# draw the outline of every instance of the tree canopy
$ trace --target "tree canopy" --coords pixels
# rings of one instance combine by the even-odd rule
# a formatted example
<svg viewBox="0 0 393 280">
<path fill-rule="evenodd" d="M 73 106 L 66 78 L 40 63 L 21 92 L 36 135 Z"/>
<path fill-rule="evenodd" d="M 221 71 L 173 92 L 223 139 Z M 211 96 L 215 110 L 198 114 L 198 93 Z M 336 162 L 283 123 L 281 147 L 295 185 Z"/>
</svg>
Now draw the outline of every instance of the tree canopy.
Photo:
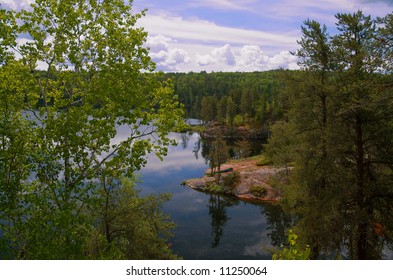
<svg viewBox="0 0 393 280">
<path fill-rule="evenodd" d="M 182 120 L 182 108 L 173 93 L 173 87 L 169 81 L 163 81 L 159 73 L 152 73 L 155 68 L 144 45 L 147 34 L 141 27 L 136 27 L 137 20 L 146 12 L 132 13 L 132 1 L 121 1 L 36 0 L 31 9 L 18 12 L 1 10 L 0 108 L 2 115 L 0 131 L 1 197 L 0 219 L 2 232 L 2 255 L 12 258 L 75 258 L 96 257 L 86 253 L 88 238 L 97 223 L 90 212 L 106 205 L 98 196 L 103 195 L 107 181 L 115 182 L 126 176 L 131 178 L 134 172 L 146 165 L 146 154 L 153 152 L 159 157 L 163 157 L 171 141 L 167 136 Z M 117 134 L 117 127 L 127 127 L 128 135 L 119 138 Z M 154 254 L 145 255 L 138 253 L 135 258 L 153 258 Z M 153 223 L 163 219 L 158 215 L 151 218 Z M 128 253 L 118 256 L 130 258 L 134 255 Z M 160 235 L 161 227 L 156 227 L 156 235 Z M 122 184 L 112 184 L 117 188 L 121 189 Z M 156 206 L 162 204 L 157 197 Z M 25 38 L 17 41 L 17 36 Z M 113 238 L 107 238 L 109 244 Z"/>
<path fill-rule="evenodd" d="M 302 37 L 299 43 L 300 47 L 296 54 L 299 58 L 302 71 L 289 73 L 286 78 L 285 95 L 289 105 L 284 121 L 274 125 L 272 129 L 273 134 L 266 148 L 268 153 L 276 164 L 291 163 L 288 185 L 284 187 L 284 198 L 283 205 L 298 217 L 299 221 L 296 227 L 304 243 L 311 246 L 310 258 L 318 258 L 322 253 L 339 257 L 344 252 L 348 252 L 346 257 L 354 259 L 382 259 L 384 245 L 392 248 L 392 185 L 393 155 L 392 144 L 393 128 L 391 54 L 391 14 L 379 19 L 373 19 L 359 11 L 352 14 L 337 14 L 337 34 L 333 36 L 328 33 L 326 27 L 315 21 L 307 20 L 302 28 Z"/>
<path fill-rule="evenodd" d="M 280 76 L 280 70 L 275 71 L 244 73 L 240 72 L 232 73 L 218 72 L 208 73 L 204 72 L 198 73 L 167 73 L 164 75 L 173 81 L 175 92 L 184 106 L 185 112 L 187 117 L 198 118 L 206 122 L 217 121 L 223 122 L 232 127 L 235 123 L 235 119 L 240 119 L 237 124 L 251 124 L 266 127 L 282 117 L 283 105 L 281 95 L 282 82 Z"/>
</svg>

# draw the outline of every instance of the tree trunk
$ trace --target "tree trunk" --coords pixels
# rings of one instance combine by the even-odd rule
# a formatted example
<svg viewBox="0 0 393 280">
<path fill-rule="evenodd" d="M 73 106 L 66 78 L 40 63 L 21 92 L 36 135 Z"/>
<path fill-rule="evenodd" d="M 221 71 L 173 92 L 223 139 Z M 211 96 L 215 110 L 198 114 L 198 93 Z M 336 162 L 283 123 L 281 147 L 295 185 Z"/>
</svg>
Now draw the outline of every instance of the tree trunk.
<svg viewBox="0 0 393 280">
<path fill-rule="evenodd" d="M 357 185 L 357 204 L 358 208 L 357 211 L 361 212 L 356 214 L 358 219 L 356 233 L 356 237 L 355 252 L 354 259 L 366 259 L 367 257 L 367 217 L 364 216 L 364 212 L 362 210 L 367 207 L 366 203 L 365 192 L 365 167 L 364 158 L 363 135 L 363 124 L 360 116 L 356 116 L 355 133 L 356 159 Z"/>
</svg>

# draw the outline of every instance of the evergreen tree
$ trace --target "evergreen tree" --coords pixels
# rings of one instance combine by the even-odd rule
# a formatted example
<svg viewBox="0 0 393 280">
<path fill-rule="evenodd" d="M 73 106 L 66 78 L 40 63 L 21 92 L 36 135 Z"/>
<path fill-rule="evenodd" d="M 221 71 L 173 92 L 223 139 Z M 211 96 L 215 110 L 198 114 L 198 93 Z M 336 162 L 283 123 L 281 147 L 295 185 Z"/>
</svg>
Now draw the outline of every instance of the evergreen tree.
<svg viewBox="0 0 393 280">
<path fill-rule="evenodd" d="M 378 29 L 373 20 L 359 11 L 353 14 L 337 14 L 338 35 L 330 37 L 325 27 L 314 21 L 307 20 L 302 30 L 303 36 L 300 42 L 300 49 L 297 53 L 303 71 L 292 73 L 286 80 L 287 97 L 290 107 L 287 117 L 286 129 L 279 129 L 283 124 L 278 123 L 272 130 L 273 136 L 266 148 L 276 162 L 288 155 L 293 159 L 294 167 L 290 172 L 289 183 L 285 190 L 284 201 L 286 205 L 299 219 L 297 226 L 300 230 L 302 238 L 311 248 L 311 258 L 317 258 L 320 252 L 340 254 L 344 247 L 349 253 L 349 257 L 355 259 L 381 259 L 382 248 L 386 243 L 392 245 L 391 232 L 392 213 L 386 207 L 392 203 L 392 176 L 393 161 L 392 138 L 393 134 L 392 119 L 390 75 L 386 75 L 390 70 L 385 59 L 389 52 L 386 48 L 388 39 L 382 39 L 389 34 L 387 23 Z M 389 22 L 388 16 L 381 21 Z M 279 141 L 284 138 L 291 141 Z"/>
<path fill-rule="evenodd" d="M 337 128 L 331 109 L 335 106 L 331 91 L 331 84 L 333 65 L 333 58 L 331 42 L 326 26 L 322 26 L 316 21 L 306 20 L 302 29 L 303 37 L 299 42 L 300 48 L 297 53 L 303 72 L 298 78 L 302 79 L 300 85 L 292 82 L 288 86 L 293 87 L 291 91 L 292 108 L 289 113 L 289 121 L 294 127 L 294 146 L 297 150 L 295 160 L 296 168 L 293 175 L 295 181 L 292 187 L 296 187 L 301 195 L 297 200 L 301 203 L 296 212 L 303 217 L 299 226 L 305 230 L 301 234 L 311 248 L 311 258 L 317 258 L 321 250 L 329 248 L 332 240 L 338 236 L 332 235 L 327 239 L 322 238 L 327 232 L 331 233 L 336 225 L 334 206 L 327 198 L 331 198 L 335 186 L 330 184 L 334 175 L 337 171 L 333 164 L 334 154 L 330 147 L 330 132 L 333 127 Z M 321 220 L 326 221 L 321 224 Z"/>
<path fill-rule="evenodd" d="M 226 104 L 227 112 L 227 117 L 229 125 L 232 128 L 234 124 L 234 120 L 236 115 L 236 105 L 233 101 L 230 95 L 227 99 L 227 106 Z"/>
<path fill-rule="evenodd" d="M 201 119 L 206 123 L 213 121 L 215 121 L 217 116 L 217 104 L 218 102 L 216 97 L 214 96 L 205 96 L 202 98 L 201 107 Z"/>
<path fill-rule="evenodd" d="M 217 119 L 218 121 L 226 123 L 227 107 L 227 101 L 226 97 L 222 97 L 218 103 L 217 108 Z"/>
<path fill-rule="evenodd" d="M 346 236 L 349 236 L 348 247 L 351 257 L 355 259 L 375 259 L 381 257 L 382 241 L 375 230 L 375 225 L 391 219 L 391 211 L 386 212 L 385 205 L 392 203 L 391 196 L 392 192 L 390 171 L 393 166 L 393 150 L 392 141 L 393 129 L 392 124 L 393 112 L 391 106 L 387 104 L 388 100 L 392 100 L 391 91 L 384 86 L 385 77 L 381 77 L 380 72 L 384 66 L 378 58 L 380 53 L 385 51 L 383 47 L 377 40 L 378 35 L 374 20 L 360 12 L 352 14 L 337 14 L 339 34 L 334 37 L 334 45 L 338 61 L 338 84 L 340 91 L 340 106 L 336 114 L 345 127 L 348 143 L 340 147 L 341 158 L 348 172 L 347 181 L 342 183 L 350 193 L 344 208 L 349 230 Z M 390 224 L 382 223 L 383 228 L 388 232 Z"/>
<path fill-rule="evenodd" d="M 221 165 L 227 161 L 229 157 L 229 149 L 224 139 L 221 131 L 217 130 L 214 136 L 214 140 L 211 144 L 210 151 L 208 157 L 211 169 L 212 176 L 216 172 L 216 183 L 220 185 L 221 171 Z"/>
</svg>

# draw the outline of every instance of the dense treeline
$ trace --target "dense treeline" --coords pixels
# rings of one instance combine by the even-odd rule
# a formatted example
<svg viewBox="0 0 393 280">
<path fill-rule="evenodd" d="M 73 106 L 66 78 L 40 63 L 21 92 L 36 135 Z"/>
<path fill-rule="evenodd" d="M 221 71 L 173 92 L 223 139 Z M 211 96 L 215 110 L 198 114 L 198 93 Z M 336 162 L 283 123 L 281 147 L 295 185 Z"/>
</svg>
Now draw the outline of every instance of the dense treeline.
<svg viewBox="0 0 393 280">
<path fill-rule="evenodd" d="M 278 78 L 280 71 L 267 71 L 269 72 L 238 73 L 208 73 L 204 72 L 198 73 L 167 73 L 166 77 L 171 79 L 174 85 L 175 92 L 184 106 L 187 116 L 200 119 L 206 122 L 215 121 L 225 122 L 229 125 L 234 125 L 234 123 L 251 123 L 262 126 L 267 126 L 282 116 L 283 104 L 282 105 L 281 95 L 282 81 Z"/>
<path fill-rule="evenodd" d="M 296 54 L 299 58 L 302 71 L 288 73 L 285 79 L 285 98 L 289 105 L 283 121 L 277 122 L 272 128 L 272 136 L 266 148 L 268 154 L 275 164 L 288 166 L 286 175 L 287 183 L 283 186 L 284 196 L 282 203 L 288 211 L 298 218 L 295 229 L 303 243 L 310 246 L 310 258 L 317 258 L 324 254 L 330 258 L 343 257 L 354 259 L 381 259 L 385 245 L 393 249 L 393 79 L 392 73 L 393 45 L 393 14 L 389 14 L 385 17 L 374 19 L 359 12 L 352 14 L 337 14 L 337 34 L 332 36 L 328 32 L 326 26 L 311 20 L 305 21 L 302 31 L 303 36 L 299 42 L 300 47 Z"/>
</svg>

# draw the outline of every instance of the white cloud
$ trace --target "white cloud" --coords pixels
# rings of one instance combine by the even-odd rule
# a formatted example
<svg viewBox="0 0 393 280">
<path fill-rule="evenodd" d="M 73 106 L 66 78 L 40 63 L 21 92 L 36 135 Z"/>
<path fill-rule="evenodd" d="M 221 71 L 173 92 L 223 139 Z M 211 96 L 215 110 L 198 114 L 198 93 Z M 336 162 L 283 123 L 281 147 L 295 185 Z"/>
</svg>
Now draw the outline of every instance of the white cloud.
<svg viewBox="0 0 393 280">
<path fill-rule="evenodd" d="M 146 42 L 146 46 L 149 47 L 152 52 L 168 51 L 168 44 L 173 41 L 171 38 L 162 35 L 158 35 L 156 36 L 148 36 Z"/>
<path fill-rule="evenodd" d="M 147 173 L 153 172 L 161 175 L 166 174 L 175 170 L 181 170 L 184 168 L 188 168 L 192 167 L 199 168 L 206 166 L 204 161 L 197 160 L 190 154 L 184 153 L 180 143 L 178 146 L 170 146 L 166 157 L 164 161 L 159 160 L 153 153 L 148 156 L 148 162 L 146 166 L 143 171 Z M 198 140 L 199 134 L 192 134 L 188 140 L 187 140 L 189 144 L 194 143 Z M 179 135 L 170 135 L 171 138 L 176 140 L 179 144 L 182 140 Z"/>
<path fill-rule="evenodd" d="M 1 0 L 0 2 L 2 7 L 8 9 L 16 10 L 27 9 L 29 8 L 30 4 L 36 2 L 33 0 Z"/>
<path fill-rule="evenodd" d="M 293 56 L 289 51 L 281 51 L 281 52 L 270 59 L 270 61 L 272 69 L 283 68 L 295 69 L 298 68 L 297 63 L 297 57 Z"/>
<path fill-rule="evenodd" d="M 177 71 L 176 65 L 190 62 L 188 52 L 183 49 L 176 47 L 176 40 L 166 36 L 160 35 L 155 36 L 148 36 L 146 41 L 146 45 L 150 51 L 150 55 L 153 60 L 157 65 L 159 70 L 170 71 Z"/>
<path fill-rule="evenodd" d="M 279 33 L 220 25 L 210 21 L 197 18 L 186 18 L 179 16 L 173 16 L 159 10 L 154 10 L 155 15 L 150 13 L 138 21 L 138 25 L 143 27 L 148 33 L 145 46 L 150 49 L 150 55 L 157 65 L 157 70 L 182 72 L 197 71 L 250 71 L 267 70 L 278 65 L 285 65 L 286 59 L 279 54 L 279 50 L 294 50 L 298 47 L 296 42 L 300 31 L 291 31 Z M 205 6 L 212 5 L 218 9 L 246 10 L 262 2 L 254 0 L 242 0 L 238 1 L 228 0 L 211 0 L 207 1 L 191 1 L 183 5 Z M 14 8 L 26 7 L 32 0 L 17 1 L 1 0 Z"/>
<path fill-rule="evenodd" d="M 304 0 L 277 0 L 271 5 L 267 5 L 264 11 L 269 17 L 277 19 L 290 19 L 295 17 L 299 17 L 303 20 L 309 19 L 314 19 L 324 24 L 334 27 L 336 20 L 335 15 L 338 13 L 352 13 L 361 10 L 366 14 L 370 14 L 374 17 L 384 15 L 392 9 L 393 4 L 393 0 L 320 0 L 316 1 Z"/>
<path fill-rule="evenodd" d="M 277 1 L 257 0 L 196 0 L 190 2 L 189 7 L 204 7 L 219 10 L 225 10 L 230 11 L 234 10 L 239 11 L 246 11 L 266 17 L 279 18 L 292 18 L 295 16 L 303 16 L 312 18 L 316 17 L 321 18 L 321 13 L 325 12 L 334 18 L 334 14 L 338 12 L 345 12 L 356 11 L 357 9 L 368 10 L 376 15 L 380 15 L 380 13 L 386 13 L 386 8 L 393 5 L 393 0 L 320 0 L 316 1 L 304 0 L 275 0 Z M 377 5 L 378 3 L 384 5 L 385 9 Z"/>
<path fill-rule="evenodd" d="M 223 46 L 224 47 L 214 49 L 212 53 L 217 62 L 223 63 L 226 65 L 232 65 L 230 66 L 236 65 L 236 60 L 235 55 L 230 45 L 228 44 L 227 44 Z"/>
<path fill-rule="evenodd" d="M 178 67 L 179 65 L 186 64 L 191 62 L 191 60 L 188 54 L 185 50 L 177 48 L 174 48 L 167 51 L 162 50 L 157 53 L 154 53 L 150 52 L 150 55 L 154 62 L 156 63 L 158 70 L 167 71 L 180 71 Z"/>
<path fill-rule="evenodd" d="M 200 66 L 204 66 L 214 64 L 215 62 L 214 58 L 210 55 L 203 55 L 197 54 L 196 57 L 196 63 Z"/>
<path fill-rule="evenodd" d="M 179 72 L 200 71 L 255 71 L 272 69 L 275 65 L 284 65 L 269 61 L 282 50 L 294 50 L 298 47 L 296 41 L 298 37 L 297 32 L 279 34 L 266 32 L 255 30 L 250 30 L 221 26 L 209 21 L 197 19 L 185 19 L 181 17 L 175 17 L 164 14 L 162 15 L 148 15 L 140 20 L 139 25 L 144 27 L 150 35 L 147 39 L 146 45 L 150 48 L 150 52 L 151 56 L 156 63 L 158 70 Z"/>
<path fill-rule="evenodd" d="M 239 47 L 235 47 L 228 44 L 218 47 L 213 47 L 209 48 L 207 53 L 198 53 L 191 55 L 184 50 L 176 48 L 172 49 L 170 46 L 168 52 L 155 53 L 151 54 L 153 59 L 157 64 L 158 70 L 168 71 L 183 72 L 195 71 L 220 72 L 238 71 L 242 72 L 261 71 L 283 68 L 288 69 L 298 69 L 297 58 L 286 51 L 282 51 L 276 54 L 269 55 L 262 50 L 259 46 L 253 45 L 247 45 Z"/>
<path fill-rule="evenodd" d="M 259 1 L 253 0 L 201 0 L 193 0 L 195 1 L 190 1 L 191 6 L 196 7 L 211 7 L 216 9 L 233 10 L 241 10 L 250 11 L 253 9 L 249 7 L 249 5 Z"/>
<path fill-rule="evenodd" d="M 176 9 L 177 15 L 169 14 L 172 9 L 165 8 L 166 12 L 160 12 L 159 8 L 150 11 L 147 16 L 142 18 L 139 23 L 156 39 L 151 47 L 153 60 L 157 62 L 158 69 L 166 71 L 179 71 L 183 72 L 194 71 L 260 71 L 281 68 L 298 69 L 297 58 L 289 53 L 299 48 L 296 42 L 300 37 L 300 26 L 303 20 L 311 18 L 327 24 L 333 27 L 336 20 L 333 15 L 338 12 L 350 12 L 368 8 L 376 14 L 387 11 L 380 8 L 383 2 L 390 2 L 386 0 L 380 0 L 380 5 L 369 4 L 367 0 L 322 0 L 318 1 L 300 0 L 278 0 L 273 2 L 262 0 L 194 0 L 185 3 Z M 225 26 L 215 23 L 215 19 L 207 20 L 199 18 L 204 14 L 195 14 L 195 17 L 182 17 L 182 12 L 202 7 L 209 8 L 217 10 L 219 19 L 219 11 L 238 11 L 260 16 L 268 22 L 280 19 L 280 23 L 289 19 L 293 25 L 288 25 L 284 29 L 274 26 L 264 29 L 255 29 Z M 295 17 L 298 25 L 293 24 Z M 286 31 L 277 32 L 281 29 Z"/>
<path fill-rule="evenodd" d="M 242 47 L 240 51 L 240 56 L 239 63 L 241 67 L 250 71 L 254 71 L 270 67 L 270 63 L 269 62 L 270 58 L 261 50 L 259 46 L 253 45 L 247 45 L 243 47 Z"/>
<path fill-rule="evenodd" d="M 164 63 L 168 58 L 168 53 L 166 51 L 162 50 L 157 53 L 154 53 L 150 52 L 150 55 L 154 62 L 159 63 Z"/>
<path fill-rule="evenodd" d="M 194 19 L 185 19 L 181 17 L 174 17 L 163 14 L 161 15 L 148 15 L 140 19 L 139 25 L 144 27 L 149 34 L 154 35 L 162 35 L 166 37 L 175 38 L 180 41 L 185 41 L 202 42 L 205 44 L 227 43 L 232 45 L 235 44 L 241 45 L 248 44 L 259 44 L 263 42 L 264 46 L 271 47 L 275 47 L 279 45 L 291 49 L 296 45 L 297 35 L 292 33 L 282 33 L 280 34 L 248 29 L 236 28 L 218 25 L 212 22 L 193 18 Z"/>
<path fill-rule="evenodd" d="M 353 12 L 360 9 L 375 16 L 384 15 L 392 4 L 392 0 L 322 0 L 318 1 L 300 0 L 277 0 L 273 2 L 265 0 L 193 0 L 182 2 L 176 1 L 177 5 L 170 5 L 157 0 L 149 1 L 140 0 L 134 2 L 134 6 L 142 8 L 147 5 L 151 8 L 147 14 L 138 21 L 138 26 L 143 26 L 149 35 L 145 44 L 150 50 L 150 55 L 156 63 L 159 70 L 184 72 L 195 71 L 257 71 L 281 68 L 297 69 L 297 58 L 291 55 L 288 51 L 295 51 L 298 47 L 296 41 L 301 37 L 300 28 L 302 21 L 308 18 L 314 19 L 327 24 L 329 28 L 334 28 L 335 19 L 334 14 L 338 12 Z M 1 0 L 2 6 L 16 9 L 25 8 L 34 0 L 23 0 L 19 1 Z M 261 24 L 248 25 L 247 21 L 242 22 L 242 18 L 249 16 L 261 18 Z M 230 14 L 235 16 L 230 27 L 223 21 L 218 24 L 224 10 L 226 14 L 224 18 Z M 208 18 L 212 13 L 204 14 L 201 8 L 214 9 L 217 16 Z"/>
<path fill-rule="evenodd" d="M 393 0 L 357 0 L 357 2 L 366 3 L 378 2 L 382 2 L 388 4 L 393 5 Z"/>
<path fill-rule="evenodd" d="M 168 57 L 168 59 L 166 63 L 170 65 L 174 65 L 182 63 L 188 63 L 190 60 L 189 56 L 188 58 L 188 53 L 184 50 L 176 48 L 172 50 L 170 50 Z"/>
</svg>

